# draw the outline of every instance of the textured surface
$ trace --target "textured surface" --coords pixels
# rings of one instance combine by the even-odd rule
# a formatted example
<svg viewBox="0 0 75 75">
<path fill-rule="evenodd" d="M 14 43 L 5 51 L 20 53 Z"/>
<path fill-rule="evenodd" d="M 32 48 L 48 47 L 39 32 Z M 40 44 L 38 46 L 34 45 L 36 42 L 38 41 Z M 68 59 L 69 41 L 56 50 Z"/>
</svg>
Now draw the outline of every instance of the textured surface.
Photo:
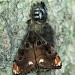
<svg viewBox="0 0 75 75">
<path fill-rule="evenodd" d="M 26 0 L 0 0 L 0 75 L 12 75 L 12 62 L 17 51 L 21 41 L 24 35 L 26 34 L 27 30 L 26 31 L 27 27 L 26 21 L 29 19 L 29 15 L 30 7 L 33 3 L 37 1 L 42 1 L 40 0 L 28 0 L 30 1 Z M 73 0 L 41 0 L 44 1 L 47 7 L 48 11 L 48 20 L 49 24 L 53 27 L 56 33 L 56 39 L 57 39 L 56 43 L 57 43 L 56 47 L 57 51 L 61 58 L 63 64 L 61 65 L 63 65 L 61 70 L 51 70 L 48 72 L 44 72 L 46 73 L 41 72 L 40 75 L 60 75 L 58 74 L 63 75 L 74 75 L 75 73 L 75 57 L 74 59 L 75 55 L 75 49 L 74 51 L 75 45 L 74 46 L 75 42 L 75 27 L 74 23 L 75 19 L 75 1 Z M 28 75 L 34 75 L 32 74 L 36 75 L 35 71 L 34 73 Z"/>
</svg>

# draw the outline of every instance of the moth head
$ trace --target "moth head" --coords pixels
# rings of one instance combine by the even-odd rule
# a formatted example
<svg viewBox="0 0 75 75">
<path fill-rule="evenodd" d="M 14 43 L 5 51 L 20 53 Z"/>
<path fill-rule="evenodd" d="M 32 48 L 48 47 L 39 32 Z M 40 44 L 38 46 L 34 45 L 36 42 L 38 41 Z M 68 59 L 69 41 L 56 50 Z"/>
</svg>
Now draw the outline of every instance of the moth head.
<svg viewBox="0 0 75 75">
<path fill-rule="evenodd" d="M 30 16 L 31 17 L 33 21 L 39 22 L 43 22 L 46 21 L 47 17 L 47 10 L 45 5 L 44 2 L 41 1 L 39 4 L 38 2 L 33 4 L 31 8 L 31 9 L 30 13 L 31 11 Z"/>
</svg>

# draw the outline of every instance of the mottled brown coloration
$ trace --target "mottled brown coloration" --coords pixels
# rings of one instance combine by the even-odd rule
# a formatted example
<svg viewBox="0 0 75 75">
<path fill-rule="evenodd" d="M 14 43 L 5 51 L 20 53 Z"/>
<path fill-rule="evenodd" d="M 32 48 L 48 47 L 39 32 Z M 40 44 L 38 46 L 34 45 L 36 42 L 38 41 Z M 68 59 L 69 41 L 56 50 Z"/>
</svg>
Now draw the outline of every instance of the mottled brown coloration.
<svg viewBox="0 0 75 75">
<path fill-rule="evenodd" d="M 36 33 L 33 31 L 29 31 L 27 35 L 26 40 L 25 38 L 22 42 L 23 47 L 19 48 L 18 52 L 14 60 L 14 64 L 15 63 L 14 67 L 13 68 L 13 75 L 17 75 L 15 74 L 20 75 L 24 75 L 32 71 L 38 71 L 39 68 L 39 70 L 44 69 L 48 69 L 46 70 L 55 69 L 60 69 L 62 64 L 61 63 L 60 57 L 58 55 L 54 50 L 52 46 L 49 44 L 41 37 Z M 15 69 L 15 65 L 17 66 L 16 67 L 16 69 Z M 14 70 L 16 71 L 15 73 Z"/>
</svg>

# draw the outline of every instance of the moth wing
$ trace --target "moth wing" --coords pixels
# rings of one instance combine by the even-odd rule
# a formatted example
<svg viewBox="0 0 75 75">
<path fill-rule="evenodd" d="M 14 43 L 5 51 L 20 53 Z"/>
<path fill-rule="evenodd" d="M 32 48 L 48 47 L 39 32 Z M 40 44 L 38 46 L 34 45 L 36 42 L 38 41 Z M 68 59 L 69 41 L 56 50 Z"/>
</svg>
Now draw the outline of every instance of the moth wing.
<svg viewBox="0 0 75 75">
<path fill-rule="evenodd" d="M 52 49 L 50 48 L 52 47 L 47 46 L 46 50 L 47 49 L 45 52 L 44 44 L 42 47 L 43 48 L 42 52 L 40 48 L 40 50 L 37 50 L 41 53 L 40 54 L 38 57 L 37 62 L 40 67 L 48 69 L 60 69 L 62 65 L 61 59 L 60 58 L 58 54 Z M 50 49 L 50 50 L 49 51 L 49 49 Z M 39 52 L 37 52 L 37 53 L 38 53 Z"/>
<path fill-rule="evenodd" d="M 15 58 L 14 59 L 15 62 L 13 62 L 13 75 L 17 75 L 15 74 L 20 75 L 22 73 L 27 73 L 33 70 L 34 68 L 35 70 L 35 57 L 33 49 L 33 44 L 36 42 L 37 38 L 36 33 L 32 31 L 29 31 L 24 38 L 21 43 L 20 48 L 19 48 Z M 22 70 L 22 71 L 21 72 L 21 70 Z"/>
<path fill-rule="evenodd" d="M 59 55 L 57 53 L 51 45 L 50 48 L 51 49 L 49 49 L 52 55 L 53 62 L 52 63 L 52 69 L 61 69 L 62 65 L 62 62 Z"/>
</svg>

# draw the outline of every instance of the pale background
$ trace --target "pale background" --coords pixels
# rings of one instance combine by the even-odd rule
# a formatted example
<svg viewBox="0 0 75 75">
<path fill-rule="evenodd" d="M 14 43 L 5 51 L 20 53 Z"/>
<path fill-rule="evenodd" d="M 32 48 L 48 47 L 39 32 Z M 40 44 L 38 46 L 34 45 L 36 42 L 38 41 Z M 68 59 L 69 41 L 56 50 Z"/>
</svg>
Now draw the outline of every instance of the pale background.
<svg viewBox="0 0 75 75">
<path fill-rule="evenodd" d="M 42 1 L 40 0 L 0 0 L 0 75 L 12 75 L 12 63 L 14 62 L 12 62 L 17 51 L 20 44 L 21 40 L 26 33 L 27 31 L 27 26 L 26 22 L 29 18 L 29 14 L 30 8 L 33 3 L 37 1 Z M 57 52 L 60 56 L 62 61 L 62 69 L 58 70 L 51 70 L 48 72 L 44 72 L 39 74 L 42 75 L 75 75 L 75 23 L 74 25 L 75 21 L 75 0 L 41 0 L 46 4 L 48 11 L 47 10 L 48 14 L 48 21 L 51 26 L 52 26 L 56 33 L 56 46 Z M 36 75 L 35 71 L 34 73 L 28 75 Z"/>
</svg>

